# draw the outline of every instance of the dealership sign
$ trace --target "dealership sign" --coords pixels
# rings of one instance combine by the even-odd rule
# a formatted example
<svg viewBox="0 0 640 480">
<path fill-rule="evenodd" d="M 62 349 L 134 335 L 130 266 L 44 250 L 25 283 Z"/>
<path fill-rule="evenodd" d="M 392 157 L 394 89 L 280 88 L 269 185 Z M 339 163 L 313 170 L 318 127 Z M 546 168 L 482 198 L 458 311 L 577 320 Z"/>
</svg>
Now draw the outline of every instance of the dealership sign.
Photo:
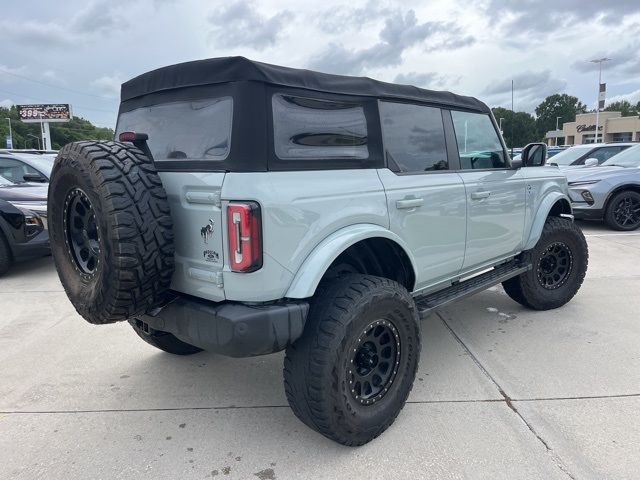
<svg viewBox="0 0 640 480">
<path fill-rule="evenodd" d="M 17 105 L 18 114 L 21 121 L 29 123 L 44 122 L 67 122 L 72 118 L 71 109 L 69 104 L 32 104 L 28 105 Z"/>
<path fill-rule="evenodd" d="M 589 131 L 595 131 L 596 127 L 596 125 L 588 125 L 584 124 L 586 125 L 577 125 L 576 129 L 578 133 Z M 601 131 L 603 127 L 602 125 L 599 125 L 597 130 Z"/>
</svg>

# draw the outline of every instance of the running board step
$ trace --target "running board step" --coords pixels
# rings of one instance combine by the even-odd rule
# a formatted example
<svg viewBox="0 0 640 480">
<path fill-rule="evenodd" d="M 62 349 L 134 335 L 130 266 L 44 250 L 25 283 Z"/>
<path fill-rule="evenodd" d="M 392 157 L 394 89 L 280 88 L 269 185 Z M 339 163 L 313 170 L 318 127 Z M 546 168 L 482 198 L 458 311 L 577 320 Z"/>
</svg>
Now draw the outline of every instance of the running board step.
<svg viewBox="0 0 640 480">
<path fill-rule="evenodd" d="M 427 315 L 435 309 L 449 304 L 466 297 L 472 295 L 525 272 L 532 268 L 531 264 L 524 265 L 519 261 L 515 260 L 508 263 L 496 267 L 491 270 L 453 285 L 440 291 L 415 297 L 415 300 L 420 316 L 423 317 Z"/>
</svg>

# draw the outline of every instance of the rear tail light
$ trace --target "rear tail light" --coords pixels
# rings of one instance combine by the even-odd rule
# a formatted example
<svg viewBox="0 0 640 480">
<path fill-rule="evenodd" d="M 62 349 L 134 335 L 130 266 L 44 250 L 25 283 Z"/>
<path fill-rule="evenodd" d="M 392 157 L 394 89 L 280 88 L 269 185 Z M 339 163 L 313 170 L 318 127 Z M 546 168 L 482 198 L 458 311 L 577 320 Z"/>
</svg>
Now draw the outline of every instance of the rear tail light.
<svg viewBox="0 0 640 480">
<path fill-rule="evenodd" d="M 262 239 L 260 206 L 255 202 L 229 202 L 227 209 L 228 243 L 229 259 L 229 264 L 232 271 L 239 272 L 252 272 L 262 267 Z"/>
</svg>

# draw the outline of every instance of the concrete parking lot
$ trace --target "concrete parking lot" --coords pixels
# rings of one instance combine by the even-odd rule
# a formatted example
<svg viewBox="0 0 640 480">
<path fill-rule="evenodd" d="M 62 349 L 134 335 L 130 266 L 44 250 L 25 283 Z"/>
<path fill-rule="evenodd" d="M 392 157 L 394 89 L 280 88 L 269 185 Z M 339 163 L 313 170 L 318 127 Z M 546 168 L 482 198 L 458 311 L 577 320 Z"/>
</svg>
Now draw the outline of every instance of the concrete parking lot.
<svg viewBox="0 0 640 480">
<path fill-rule="evenodd" d="M 64 294 L 50 257 L 18 266 L 0 281 L 0 478 L 23 479 L 202 479 L 481 478 L 502 479 L 639 478 L 640 462 L 640 233 L 616 233 L 596 224 L 583 224 L 590 249 L 589 271 L 581 291 L 571 303 L 557 311 L 531 312 L 512 302 L 498 286 L 422 320 L 424 354 L 409 402 L 393 426 L 381 437 L 361 448 L 343 448 L 302 425 L 288 409 L 281 380 L 282 354 L 248 359 L 231 359 L 204 352 L 190 357 L 174 357 L 142 343 L 125 322 L 101 327 L 89 325 L 78 316 Z"/>
</svg>

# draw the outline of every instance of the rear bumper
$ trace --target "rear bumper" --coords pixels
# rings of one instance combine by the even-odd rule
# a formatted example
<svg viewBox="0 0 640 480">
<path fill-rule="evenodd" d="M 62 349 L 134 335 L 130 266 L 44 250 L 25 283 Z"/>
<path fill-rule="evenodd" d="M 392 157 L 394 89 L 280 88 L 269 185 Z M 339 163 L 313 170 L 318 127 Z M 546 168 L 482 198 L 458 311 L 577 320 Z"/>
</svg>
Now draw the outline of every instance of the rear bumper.
<svg viewBox="0 0 640 480">
<path fill-rule="evenodd" d="M 231 302 L 217 303 L 181 296 L 162 308 L 136 318 L 151 329 L 168 332 L 185 342 L 206 350 L 233 357 L 244 357 L 260 355 L 276 352 L 284 349 L 302 335 L 309 308 L 308 301 L 292 301 L 284 303 L 264 305 L 248 305 Z"/>
</svg>

